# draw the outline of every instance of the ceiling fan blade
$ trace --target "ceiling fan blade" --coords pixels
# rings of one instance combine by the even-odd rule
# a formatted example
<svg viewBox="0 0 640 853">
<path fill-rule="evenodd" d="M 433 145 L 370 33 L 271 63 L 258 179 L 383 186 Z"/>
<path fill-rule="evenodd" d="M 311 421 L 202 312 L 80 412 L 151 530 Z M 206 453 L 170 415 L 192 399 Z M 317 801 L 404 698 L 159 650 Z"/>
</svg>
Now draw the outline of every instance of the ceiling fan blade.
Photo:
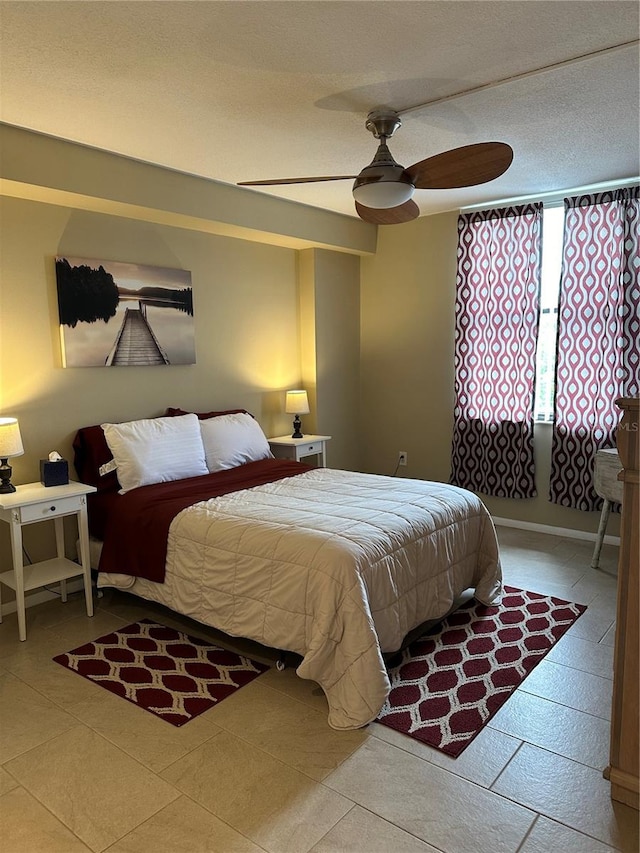
<svg viewBox="0 0 640 853">
<path fill-rule="evenodd" d="M 412 220 L 418 217 L 420 212 L 417 204 L 411 198 L 402 204 L 392 208 L 369 208 L 355 201 L 356 212 L 363 220 L 370 223 L 378 225 L 401 224 Z"/>
<path fill-rule="evenodd" d="M 308 177 L 290 178 L 250 181 L 238 182 L 238 186 L 257 186 L 280 185 L 315 182 L 342 180 L 354 180 L 358 176 L 344 175 L 342 176 L 328 176 Z"/>
<path fill-rule="evenodd" d="M 513 159 L 513 150 L 508 144 L 499 142 L 487 142 L 460 147 L 428 158 L 405 169 L 416 187 L 420 189 L 442 189 L 457 188 L 481 184 L 496 179 L 508 169 Z"/>
</svg>

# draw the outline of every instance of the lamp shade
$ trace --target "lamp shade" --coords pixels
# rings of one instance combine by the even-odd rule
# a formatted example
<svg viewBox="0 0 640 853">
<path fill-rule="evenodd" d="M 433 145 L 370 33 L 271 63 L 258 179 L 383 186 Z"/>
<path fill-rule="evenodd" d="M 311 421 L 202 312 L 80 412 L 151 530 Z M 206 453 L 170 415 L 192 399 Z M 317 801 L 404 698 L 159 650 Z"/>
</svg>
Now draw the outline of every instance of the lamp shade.
<svg viewBox="0 0 640 853">
<path fill-rule="evenodd" d="M 305 390 L 291 390 L 286 392 L 286 398 L 285 409 L 286 413 L 295 414 L 308 414 L 310 411 L 307 393 Z"/>
<path fill-rule="evenodd" d="M 375 179 L 368 179 L 366 175 L 367 169 L 365 168 L 355 181 L 352 193 L 354 198 L 358 203 L 370 208 L 379 209 L 386 209 L 395 207 L 405 203 L 412 198 L 415 187 L 404 175 L 404 169 L 399 166 L 384 166 L 376 168 Z"/>
<path fill-rule="evenodd" d="M 6 459 L 10 457 L 22 455 L 24 451 L 17 418 L 0 418 L 0 459 Z"/>
</svg>

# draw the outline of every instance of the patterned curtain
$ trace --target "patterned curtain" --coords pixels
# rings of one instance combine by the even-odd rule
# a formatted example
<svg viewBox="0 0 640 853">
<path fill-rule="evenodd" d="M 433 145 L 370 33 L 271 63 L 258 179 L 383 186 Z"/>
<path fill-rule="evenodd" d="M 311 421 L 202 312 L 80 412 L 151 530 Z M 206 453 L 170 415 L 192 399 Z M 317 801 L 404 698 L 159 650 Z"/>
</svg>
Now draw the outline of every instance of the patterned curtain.
<svg viewBox="0 0 640 853">
<path fill-rule="evenodd" d="M 597 510 L 602 502 L 593 487 L 595 453 L 601 447 L 615 447 L 615 431 L 621 415 L 614 402 L 619 396 L 637 396 L 640 389 L 640 213 L 639 187 L 565 199 L 565 226 L 558 326 L 555 400 L 551 466 L 550 501 L 582 510 Z"/>
<path fill-rule="evenodd" d="M 455 400 L 451 482 L 472 491 L 500 497 L 526 498 L 535 496 L 533 437 L 533 417 L 536 345 L 539 319 L 539 299 L 541 260 L 541 203 L 463 214 L 458 219 L 458 253 L 455 344 Z"/>
</svg>

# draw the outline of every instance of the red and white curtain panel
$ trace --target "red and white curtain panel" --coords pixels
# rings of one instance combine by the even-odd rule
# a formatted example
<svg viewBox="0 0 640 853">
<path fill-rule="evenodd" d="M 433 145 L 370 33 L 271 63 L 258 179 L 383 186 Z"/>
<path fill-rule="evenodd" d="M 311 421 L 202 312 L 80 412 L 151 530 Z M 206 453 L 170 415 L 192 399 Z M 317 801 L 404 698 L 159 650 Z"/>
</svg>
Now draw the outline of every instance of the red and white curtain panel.
<svg viewBox="0 0 640 853">
<path fill-rule="evenodd" d="M 536 495 L 534 474 L 533 419 L 536 343 L 538 330 L 541 259 L 541 203 L 463 214 L 458 219 L 458 233 L 455 350 L 455 403 L 451 483 L 473 491 L 506 498 L 528 498 Z"/>
<path fill-rule="evenodd" d="M 597 449 L 615 446 L 615 431 L 621 415 L 614 401 L 621 396 L 637 396 L 640 390 L 640 213 L 639 187 L 625 189 L 565 199 L 565 224 L 557 341 L 556 384 L 551 464 L 550 502 L 583 510 L 597 510 L 602 502 L 593 488 L 594 460 Z"/>
</svg>

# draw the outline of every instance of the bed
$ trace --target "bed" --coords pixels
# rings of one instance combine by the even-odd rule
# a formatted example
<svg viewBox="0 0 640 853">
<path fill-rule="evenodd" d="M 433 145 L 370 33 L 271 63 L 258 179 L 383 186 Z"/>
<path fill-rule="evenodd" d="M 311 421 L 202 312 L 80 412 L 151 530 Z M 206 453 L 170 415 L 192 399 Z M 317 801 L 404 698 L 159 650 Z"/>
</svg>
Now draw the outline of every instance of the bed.
<svg viewBox="0 0 640 853">
<path fill-rule="evenodd" d="M 193 414 L 170 408 L 165 417 L 117 425 L 108 424 L 80 429 L 74 443 L 76 468 L 80 479 L 98 487 L 89 504 L 90 531 L 100 553 L 98 587 L 114 586 L 159 603 L 232 636 L 248 638 L 275 649 L 292 651 L 302 658 L 296 673 L 321 685 L 329 705 L 328 723 L 335 729 L 359 729 L 377 717 L 390 688 L 383 656 L 400 648 L 406 635 L 425 621 L 443 617 L 466 589 L 485 605 L 498 602 L 501 592 L 501 568 L 494 525 L 483 503 L 470 491 L 441 483 L 311 467 L 296 461 L 273 459 L 258 423 L 242 410 Z M 177 450 L 185 443 L 180 430 L 188 431 L 187 451 Z"/>
</svg>

